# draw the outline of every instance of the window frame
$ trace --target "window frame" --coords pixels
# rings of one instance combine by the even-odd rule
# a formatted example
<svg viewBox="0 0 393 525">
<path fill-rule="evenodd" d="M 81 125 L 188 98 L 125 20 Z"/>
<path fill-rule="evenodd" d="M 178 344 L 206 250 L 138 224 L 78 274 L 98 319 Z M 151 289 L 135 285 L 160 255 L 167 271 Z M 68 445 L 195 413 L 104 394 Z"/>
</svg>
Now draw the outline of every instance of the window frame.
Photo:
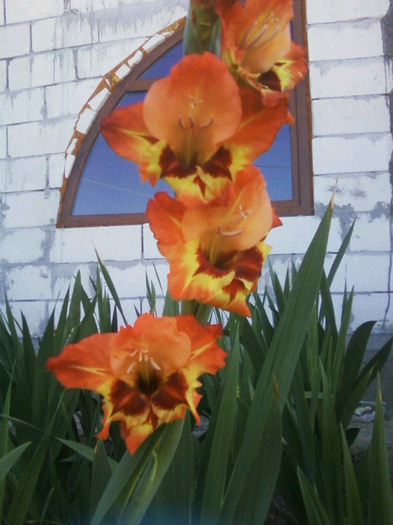
<svg viewBox="0 0 393 525">
<path fill-rule="evenodd" d="M 96 114 L 90 127 L 85 135 L 74 132 L 77 142 L 74 161 L 68 178 L 64 178 L 61 196 L 57 227 L 62 228 L 103 226 L 134 225 L 146 223 L 147 219 L 145 213 L 129 213 L 86 215 L 72 215 L 74 201 L 83 170 L 92 148 L 100 132 L 100 123 L 103 118 L 112 112 L 125 93 L 139 91 L 146 91 L 156 79 L 143 79 L 139 78 L 156 60 L 168 50 L 182 40 L 184 29 L 184 21 L 180 21 L 176 31 L 144 56 L 120 82 L 114 81 L 112 90 Z M 290 130 L 292 161 L 292 200 L 272 201 L 276 212 L 280 216 L 289 216 L 313 214 L 313 201 L 311 155 L 311 126 L 308 82 L 306 77 L 291 93 L 289 103 L 290 110 L 296 119 Z M 302 2 L 294 2 L 295 17 L 292 23 L 292 30 L 295 41 L 305 47 L 305 26 L 303 17 Z"/>
</svg>

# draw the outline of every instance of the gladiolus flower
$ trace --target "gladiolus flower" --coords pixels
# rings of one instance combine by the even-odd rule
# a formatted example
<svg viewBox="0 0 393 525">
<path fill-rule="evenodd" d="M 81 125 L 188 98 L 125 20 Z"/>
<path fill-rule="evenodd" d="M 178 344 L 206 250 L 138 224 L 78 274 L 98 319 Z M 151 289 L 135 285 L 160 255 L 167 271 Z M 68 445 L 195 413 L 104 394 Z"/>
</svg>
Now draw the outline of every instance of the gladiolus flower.
<svg viewBox="0 0 393 525">
<path fill-rule="evenodd" d="M 307 69 L 302 48 L 291 41 L 290 22 L 293 17 L 292 0 L 248 0 L 243 4 L 229 0 L 218 0 L 218 10 L 221 16 L 222 28 L 222 57 L 236 78 L 241 78 L 262 93 L 265 105 L 273 105 L 282 97 L 284 92 L 294 87 L 304 76 Z"/>
<path fill-rule="evenodd" d="M 146 212 L 151 228 L 158 242 L 158 249 L 169 261 L 168 290 L 174 299 L 195 299 L 200 302 L 244 315 L 251 315 L 246 302 L 249 292 L 255 289 L 263 263 L 270 249 L 264 242 L 266 235 L 274 225 L 278 225 L 265 188 L 265 182 L 259 171 L 252 165 L 237 175 L 234 184 L 226 189 L 225 194 L 208 204 L 191 209 L 164 193 L 157 193 L 153 200 L 149 201 Z"/>
<path fill-rule="evenodd" d="M 63 349 L 59 356 L 48 359 L 47 367 L 65 387 L 90 389 L 100 394 L 103 398 L 103 408 L 104 412 L 103 427 L 98 437 L 104 439 L 108 437 L 110 424 L 114 421 L 119 421 L 121 433 L 130 453 L 133 454 L 138 447 L 158 426 L 184 417 L 186 410 L 190 409 L 198 424 L 199 416 L 196 408 L 201 396 L 195 390 L 201 385 L 197 378 L 205 372 L 214 373 L 224 365 L 225 352 L 215 342 L 223 334 L 220 325 L 201 326 L 192 315 L 156 318 L 149 314 L 144 314 L 136 320 L 134 327 L 128 326 L 120 329 L 118 333 L 95 334 Z"/>
<path fill-rule="evenodd" d="M 287 120 L 287 108 L 286 101 L 273 108 L 266 108 L 262 105 L 260 96 L 249 90 L 240 90 L 224 63 L 211 53 L 186 55 L 171 71 L 170 75 L 154 83 L 147 93 L 144 102 L 116 110 L 102 121 L 101 130 L 109 146 L 119 155 L 140 165 L 140 172 L 143 181 L 149 180 L 153 187 L 158 179 L 164 179 L 174 190 L 178 199 L 190 206 L 208 202 L 220 195 L 224 188 L 233 182 L 234 175 L 270 147 L 279 129 Z"/>
</svg>

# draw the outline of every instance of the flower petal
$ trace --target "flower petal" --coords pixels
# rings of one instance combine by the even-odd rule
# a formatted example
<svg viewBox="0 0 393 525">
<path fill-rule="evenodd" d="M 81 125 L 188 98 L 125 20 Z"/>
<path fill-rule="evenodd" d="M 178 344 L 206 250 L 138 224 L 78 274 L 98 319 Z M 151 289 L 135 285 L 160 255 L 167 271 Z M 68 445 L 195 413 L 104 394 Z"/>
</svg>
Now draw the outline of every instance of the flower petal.
<svg viewBox="0 0 393 525">
<path fill-rule="evenodd" d="M 120 156 L 136 163 L 142 163 L 145 154 L 158 139 L 152 137 L 145 124 L 143 117 L 143 103 L 138 103 L 133 105 L 116 109 L 101 121 L 101 131 L 108 145 Z"/>
<path fill-rule="evenodd" d="M 61 384 L 67 388 L 79 388 L 100 391 L 112 376 L 112 372 L 110 364 L 110 344 L 115 334 L 95 334 L 74 344 L 69 345 L 63 349 L 61 353 L 56 357 L 49 358 L 46 365 L 47 369 L 53 372 L 55 376 Z"/>
<path fill-rule="evenodd" d="M 235 131 L 241 116 L 241 105 L 237 86 L 230 74 L 225 64 L 212 54 L 205 53 L 201 55 L 195 54 L 185 56 L 178 64 L 172 67 L 170 75 L 154 83 L 149 90 L 144 101 L 143 112 L 146 125 L 152 135 L 160 140 L 165 140 L 171 149 L 185 166 L 191 167 L 197 164 L 203 164 L 217 151 L 217 144 L 227 138 Z"/>
</svg>

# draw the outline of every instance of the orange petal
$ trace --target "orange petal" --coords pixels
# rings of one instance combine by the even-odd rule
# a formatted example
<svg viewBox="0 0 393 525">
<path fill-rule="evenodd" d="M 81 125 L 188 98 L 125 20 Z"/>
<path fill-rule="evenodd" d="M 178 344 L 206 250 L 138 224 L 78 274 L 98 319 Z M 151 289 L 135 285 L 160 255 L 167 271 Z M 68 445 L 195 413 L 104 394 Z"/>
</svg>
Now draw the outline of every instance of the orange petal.
<svg viewBox="0 0 393 525">
<path fill-rule="evenodd" d="M 287 121 L 288 105 L 286 96 L 277 100 L 274 107 L 266 107 L 260 93 L 250 88 L 242 88 L 241 93 L 243 112 L 242 120 L 237 131 L 230 139 L 231 144 L 236 144 L 243 147 L 247 154 L 247 159 L 251 162 L 264 153 L 271 147 L 278 132 Z"/>
<path fill-rule="evenodd" d="M 146 96 L 143 107 L 144 118 L 151 135 L 168 143 L 171 149 L 182 162 L 188 167 L 206 162 L 217 150 L 217 144 L 230 136 L 235 130 L 240 120 L 241 114 L 241 105 L 237 86 L 230 74 L 225 64 L 212 54 L 205 53 L 201 55 L 187 55 L 176 65 L 172 68 L 169 76 L 154 83 L 149 90 Z"/>
<path fill-rule="evenodd" d="M 120 156 L 136 163 L 141 163 L 146 153 L 156 141 L 150 134 L 145 124 L 143 116 L 143 103 L 138 103 L 133 105 L 116 109 L 101 121 L 101 131 L 108 145 Z"/>
<path fill-rule="evenodd" d="M 59 356 L 48 359 L 46 366 L 48 370 L 52 371 L 60 383 L 67 388 L 81 388 L 94 390 L 98 392 L 112 379 L 113 375 L 110 364 L 110 344 L 115 334 L 95 334 L 84 339 L 77 343 L 69 345 L 63 349 Z"/>
</svg>

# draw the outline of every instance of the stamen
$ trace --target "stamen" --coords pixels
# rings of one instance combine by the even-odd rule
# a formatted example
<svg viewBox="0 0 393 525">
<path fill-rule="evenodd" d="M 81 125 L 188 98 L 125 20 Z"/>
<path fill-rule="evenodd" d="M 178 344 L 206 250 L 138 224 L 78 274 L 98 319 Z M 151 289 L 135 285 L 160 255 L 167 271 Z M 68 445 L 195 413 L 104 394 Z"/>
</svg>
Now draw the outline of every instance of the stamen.
<svg viewBox="0 0 393 525">
<path fill-rule="evenodd" d="M 131 363 L 127 369 L 126 372 L 127 375 L 131 373 L 131 372 L 135 366 L 136 365 L 136 361 L 135 361 L 131 362 Z"/>
<path fill-rule="evenodd" d="M 178 121 L 180 126 L 182 129 L 186 129 L 186 127 L 182 119 L 181 115 L 178 116 Z"/>
<path fill-rule="evenodd" d="M 244 218 L 242 219 L 246 219 L 247 217 L 251 212 L 252 211 L 248 209 L 244 211 L 242 209 L 241 203 L 239 206 L 239 211 L 240 215 Z"/>
<path fill-rule="evenodd" d="M 239 44 L 239 48 L 242 50 L 248 37 L 252 31 L 258 24 L 258 20 L 257 20 L 255 21 L 254 21 L 252 25 L 251 25 L 243 36 Z"/>
<path fill-rule="evenodd" d="M 265 24 L 255 37 L 251 40 L 251 42 L 246 45 L 244 49 L 249 50 L 247 49 L 252 49 L 254 44 L 258 41 L 264 36 L 268 29 L 268 25 L 266 24 Z"/>
<path fill-rule="evenodd" d="M 193 128 L 194 126 L 194 120 L 193 118 L 189 113 L 188 118 L 190 123 L 190 127 Z"/>
<path fill-rule="evenodd" d="M 161 370 L 161 368 L 157 363 L 153 357 L 150 357 L 150 362 L 154 369 L 155 368 L 157 370 Z"/>
<path fill-rule="evenodd" d="M 255 45 L 260 38 L 259 37 L 254 40 L 246 49 L 250 49 L 251 45 L 254 50 L 265 45 L 271 40 L 275 37 L 280 30 L 280 26 L 278 25 L 272 34 L 266 39 L 261 42 L 257 45 Z"/>
</svg>

